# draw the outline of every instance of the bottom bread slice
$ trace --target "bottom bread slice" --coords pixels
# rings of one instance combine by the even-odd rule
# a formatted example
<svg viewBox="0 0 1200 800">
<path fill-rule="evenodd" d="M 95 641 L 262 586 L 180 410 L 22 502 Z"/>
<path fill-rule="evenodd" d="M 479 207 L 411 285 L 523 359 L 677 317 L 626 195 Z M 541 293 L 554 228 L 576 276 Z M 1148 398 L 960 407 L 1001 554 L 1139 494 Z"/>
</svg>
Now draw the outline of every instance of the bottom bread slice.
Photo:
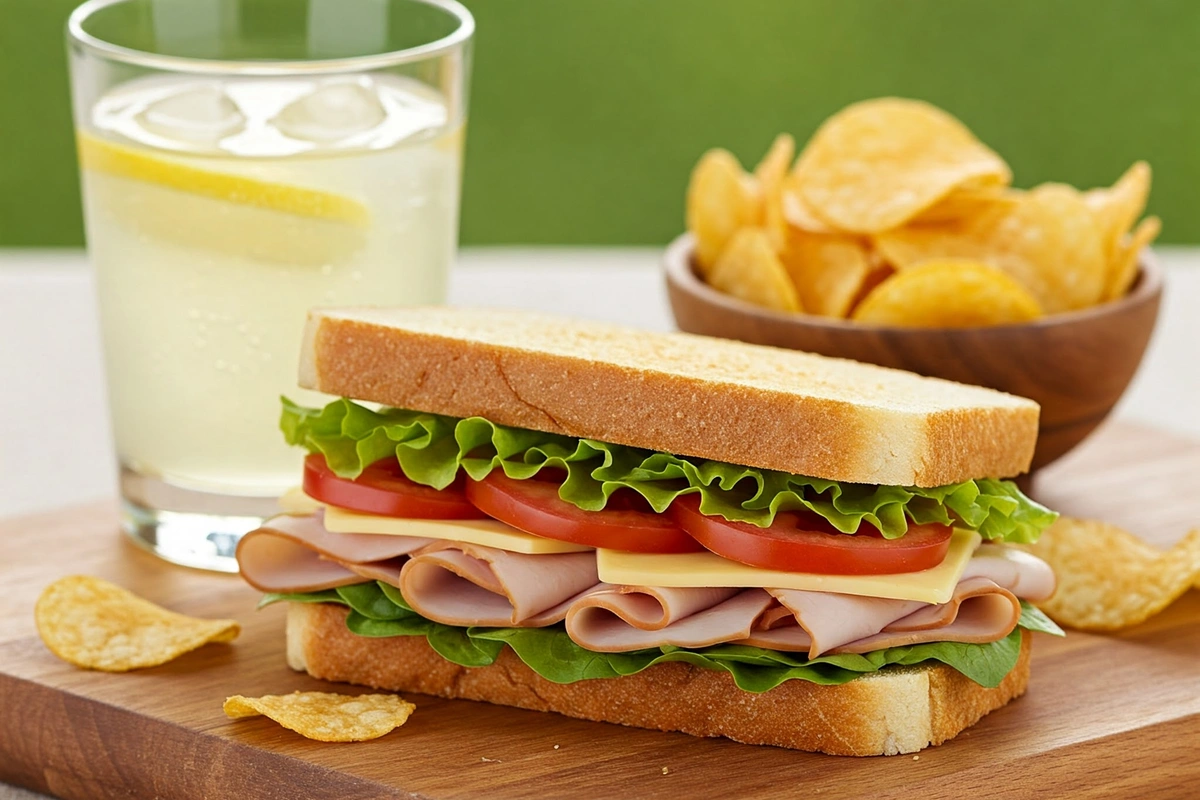
<svg viewBox="0 0 1200 800">
<path fill-rule="evenodd" d="M 990 712 L 1024 693 L 1029 679 L 1030 633 L 1023 630 L 1019 663 L 996 688 L 984 688 L 942 663 L 887 669 L 838 686 L 822 686 L 794 679 L 759 695 L 738 689 L 729 674 L 675 662 L 657 665 L 631 676 L 557 684 L 540 677 L 506 647 L 492 666 L 468 669 L 444 660 L 419 636 L 372 638 L 355 635 L 344 626 L 348 610 L 340 605 L 290 603 L 287 624 L 288 665 L 313 677 L 386 689 L 554 712 L 577 718 L 706 737 L 726 737 L 741 742 L 852 756 L 907 754 L 952 738 Z"/>
</svg>

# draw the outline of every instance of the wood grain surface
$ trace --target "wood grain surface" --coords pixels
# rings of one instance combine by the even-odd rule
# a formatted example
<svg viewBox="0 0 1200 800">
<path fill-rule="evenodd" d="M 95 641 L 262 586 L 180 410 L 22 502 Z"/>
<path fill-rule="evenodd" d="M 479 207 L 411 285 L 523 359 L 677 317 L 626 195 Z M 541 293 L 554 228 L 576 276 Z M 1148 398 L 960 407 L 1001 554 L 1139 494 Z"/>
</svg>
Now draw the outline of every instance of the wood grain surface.
<svg viewBox="0 0 1200 800">
<path fill-rule="evenodd" d="M 419 709 L 404 728 L 373 742 L 339 745 L 310 742 L 262 718 L 232 721 L 220 709 L 225 696 L 331 688 L 285 667 L 282 606 L 254 611 L 258 594 L 235 578 L 170 567 L 130 545 L 116 532 L 115 505 L 107 504 L 0 522 L 0 779 L 67 798 L 166 797 L 174 798 L 579 797 L 805 796 L 826 797 L 1093 797 L 1195 797 L 1200 780 L 1200 592 L 1193 591 L 1149 622 L 1113 637 L 1072 632 L 1065 640 L 1037 636 L 1030 692 L 948 743 L 913 756 L 860 759 L 838 758 L 583 722 L 534 712 L 412 695 Z M 99 575 L 184 614 L 237 617 L 245 629 L 233 645 L 211 645 L 158 668 L 118 675 L 81 671 L 54 658 L 36 637 L 32 607 L 43 586 L 70 572 Z M 1146 429 L 1109 426 L 1074 454 L 1038 475 L 1038 497 L 1073 515 L 1109 519 L 1164 547 L 1200 522 L 1200 445 Z"/>
</svg>

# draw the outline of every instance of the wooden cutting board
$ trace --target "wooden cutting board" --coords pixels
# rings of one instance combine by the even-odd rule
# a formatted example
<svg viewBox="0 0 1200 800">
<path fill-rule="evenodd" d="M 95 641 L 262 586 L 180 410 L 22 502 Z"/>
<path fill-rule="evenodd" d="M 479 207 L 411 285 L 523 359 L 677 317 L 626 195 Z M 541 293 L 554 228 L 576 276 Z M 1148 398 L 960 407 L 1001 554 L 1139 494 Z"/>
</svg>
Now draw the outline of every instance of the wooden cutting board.
<svg viewBox="0 0 1200 800">
<path fill-rule="evenodd" d="M 1196 796 L 1200 769 L 1200 593 L 1194 590 L 1158 617 L 1116 636 L 1073 633 L 1064 640 L 1038 635 L 1029 693 L 946 744 L 911 756 L 862 759 L 839 758 L 577 721 L 554 715 L 413 695 L 419 709 L 406 726 L 375 742 L 331 745 L 308 741 L 261 718 L 231 722 L 220 710 L 225 696 L 331 688 L 285 667 L 282 606 L 254 611 L 258 594 L 236 579 L 167 566 L 127 543 L 117 532 L 112 503 L 0 522 L 0 779 L 67 798 L 163 797 L 184 798 L 568 797 L 813 796 L 933 797 L 998 796 Z M 237 618 L 245 629 L 236 644 L 209 646 L 162 667 L 121 675 L 81 671 L 56 659 L 39 643 L 31 617 L 35 599 L 44 585 L 69 572 L 108 578 L 172 609 L 193 615 Z M 1143 428 L 1111 426 L 1036 480 L 1035 495 L 1068 514 L 1109 519 L 1165 548 L 1200 523 L 1200 445 Z"/>
</svg>

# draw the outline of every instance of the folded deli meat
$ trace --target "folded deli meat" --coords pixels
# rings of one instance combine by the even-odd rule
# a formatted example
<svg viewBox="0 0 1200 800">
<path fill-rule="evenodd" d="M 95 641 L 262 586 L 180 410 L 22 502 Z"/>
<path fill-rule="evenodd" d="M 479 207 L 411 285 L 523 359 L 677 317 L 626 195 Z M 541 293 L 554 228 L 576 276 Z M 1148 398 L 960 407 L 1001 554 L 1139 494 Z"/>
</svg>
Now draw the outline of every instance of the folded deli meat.
<svg viewBox="0 0 1200 800">
<path fill-rule="evenodd" d="M 696 649 L 729 642 L 809 655 L 810 659 L 829 652 L 857 653 L 931 641 L 978 643 L 1000 640 L 1014 631 L 1021 613 L 1020 599 L 1037 602 L 1051 596 L 1055 582 L 1050 568 L 1038 558 L 1005 545 L 984 544 L 971 555 L 946 602 L 934 603 L 829 592 L 773 588 L 632 586 L 605 583 L 598 571 L 596 552 L 525 554 L 477 544 L 384 534 L 331 533 L 324 527 L 320 510 L 307 515 L 280 515 L 245 537 L 238 553 L 242 574 L 255 588 L 271 593 L 298 594 L 377 580 L 396 587 L 412 609 L 425 618 L 450 626 L 543 627 L 565 622 L 565 631 L 578 646 L 597 652 L 620 652 L 670 646 Z"/>
</svg>

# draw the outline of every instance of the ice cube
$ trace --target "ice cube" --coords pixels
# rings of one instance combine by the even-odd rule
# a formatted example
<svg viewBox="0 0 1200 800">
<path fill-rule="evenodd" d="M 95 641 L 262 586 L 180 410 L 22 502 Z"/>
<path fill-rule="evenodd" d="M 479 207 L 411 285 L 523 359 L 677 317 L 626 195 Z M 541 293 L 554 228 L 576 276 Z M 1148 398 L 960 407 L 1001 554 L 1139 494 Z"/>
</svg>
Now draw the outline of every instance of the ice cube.
<svg viewBox="0 0 1200 800">
<path fill-rule="evenodd" d="M 225 93 L 220 84 L 197 85 L 169 95 L 152 103 L 137 115 L 138 121 L 143 128 L 165 138 L 196 144 L 215 144 L 224 138 L 242 130 L 245 124 L 245 118 L 237 106 Z"/>
<path fill-rule="evenodd" d="M 386 121 L 386 113 L 374 89 L 359 79 L 324 82 L 308 94 L 291 103 L 272 119 L 271 124 L 282 133 L 294 139 L 323 144 L 338 142 L 358 134 L 370 131 Z"/>
</svg>

